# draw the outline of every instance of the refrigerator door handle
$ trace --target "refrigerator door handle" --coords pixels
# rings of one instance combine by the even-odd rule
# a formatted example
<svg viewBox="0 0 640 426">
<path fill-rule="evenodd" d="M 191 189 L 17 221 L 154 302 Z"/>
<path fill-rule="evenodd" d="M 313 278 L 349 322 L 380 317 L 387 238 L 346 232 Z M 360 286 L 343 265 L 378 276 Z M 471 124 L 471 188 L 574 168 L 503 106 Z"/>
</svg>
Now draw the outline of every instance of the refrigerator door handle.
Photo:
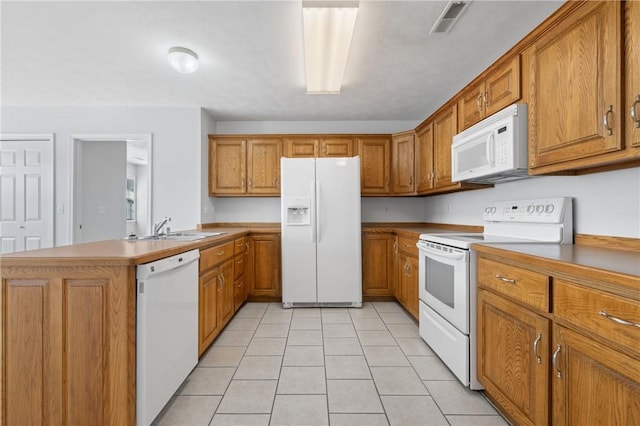
<svg viewBox="0 0 640 426">
<path fill-rule="evenodd" d="M 321 237 L 320 219 L 321 221 L 320 213 L 321 209 L 321 205 L 320 201 L 321 197 L 320 185 L 320 181 L 315 181 L 316 189 L 315 197 L 316 203 L 315 215 L 316 233 L 316 239 L 319 244 Z"/>
<path fill-rule="evenodd" d="M 310 219 L 311 243 L 315 243 L 317 238 L 316 233 L 316 190 L 315 192 L 316 186 L 316 181 L 312 180 L 310 183 L 311 206 L 310 207 Z"/>
</svg>

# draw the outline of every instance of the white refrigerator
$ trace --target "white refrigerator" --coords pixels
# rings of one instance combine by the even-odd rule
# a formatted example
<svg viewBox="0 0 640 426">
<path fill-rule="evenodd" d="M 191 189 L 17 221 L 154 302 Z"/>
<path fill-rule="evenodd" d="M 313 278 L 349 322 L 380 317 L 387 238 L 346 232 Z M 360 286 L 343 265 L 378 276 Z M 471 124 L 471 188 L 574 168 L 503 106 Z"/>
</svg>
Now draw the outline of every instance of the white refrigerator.
<svg viewBox="0 0 640 426">
<path fill-rule="evenodd" d="M 362 306 L 360 163 L 359 157 L 344 158 L 281 158 L 281 172 L 282 282 L 282 293 L 283 307 L 288 308 L 296 306 Z"/>
</svg>

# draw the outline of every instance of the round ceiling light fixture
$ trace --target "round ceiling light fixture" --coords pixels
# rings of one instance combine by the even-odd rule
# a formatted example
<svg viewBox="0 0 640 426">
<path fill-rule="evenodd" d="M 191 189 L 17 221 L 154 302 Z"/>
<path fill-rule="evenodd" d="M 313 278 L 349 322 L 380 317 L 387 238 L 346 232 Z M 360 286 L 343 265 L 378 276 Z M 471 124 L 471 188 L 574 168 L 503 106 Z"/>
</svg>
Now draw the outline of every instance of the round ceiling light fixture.
<svg viewBox="0 0 640 426">
<path fill-rule="evenodd" d="M 181 73 L 194 73 L 199 67 L 198 56 L 195 52 L 187 48 L 181 47 L 171 47 L 168 52 L 168 61 L 175 70 Z"/>
</svg>

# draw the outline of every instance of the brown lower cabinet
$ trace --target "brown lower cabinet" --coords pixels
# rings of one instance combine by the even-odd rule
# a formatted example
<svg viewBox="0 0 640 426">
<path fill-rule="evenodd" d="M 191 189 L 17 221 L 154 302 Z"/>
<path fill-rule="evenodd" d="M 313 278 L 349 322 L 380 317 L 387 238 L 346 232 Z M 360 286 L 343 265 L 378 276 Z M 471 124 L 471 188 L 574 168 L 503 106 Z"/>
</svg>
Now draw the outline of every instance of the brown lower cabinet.
<svg viewBox="0 0 640 426">
<path fill-rule="evenodd" d="M 247 274 L 250 288 L 249 297 L 256 300 L 279 300 L 281 293 L 281 257 L 280 230 L 276 232 L 270 233 L 258 233 L 250 235 L 249 248 L 249 261 Z"/>
<path fill-rule="evenodd" d="M 394 250 L 396 246 L 395 237 L 392 233 L 383 233 L 374 231 L 370 232 L 364 231 L 362 237 L 362 275 L 363 297 L 390 296 L 394 296 L 394 290 L 393 286 L 395 270 L 393 263 Z"/>
<path fill-rule="evenodd" d="M 485 393 L 515 425 L 640 425 L 640 329 L 633 324 L 640 324 L 640 301 L 601 290 L 611 287 L 610 283 L 596 281 L 590 278 L 575 277 L 570 280 L 554 277 L 554 272 L 533 270 L 524 264 L 513 265 L 493 256 L 489 259 L 480 253 L 478 263 L 478 330 L 477 349 L 478 380 L 485 386 Z"/>
</svg>

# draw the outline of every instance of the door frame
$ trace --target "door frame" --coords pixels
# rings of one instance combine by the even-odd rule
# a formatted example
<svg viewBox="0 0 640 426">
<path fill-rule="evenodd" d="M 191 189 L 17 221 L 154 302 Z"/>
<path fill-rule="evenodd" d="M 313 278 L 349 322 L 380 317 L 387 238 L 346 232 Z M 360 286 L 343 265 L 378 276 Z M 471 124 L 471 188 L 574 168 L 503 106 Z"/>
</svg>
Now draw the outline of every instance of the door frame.
<svg viewBox="0 0 640 426">
<path fill-rule="evenodd" d="M 108 134 L 98 133 L 96 134 L 70 134 L 70 140 L 71 144 L 70 155 L 69 196 L 69 241 L 72 245 L 77 241 L 79 234 L 75 228 L 76 221 L 81 219 L 76 212 L 76 193 L 81 187 L 76 183 L 82 176 L 82 172 L 79 166 L 82 152 L 82 147 L 84 142 L 116 142 L 143 141 L 147 143 L 147 150 L 148 162 L 147 166 L 148 174 L 147 207 L 147 223 L 152 225 L 152 192 L 153 188 L 152 133 L 120 133 Z M 123 198 L 125 193 L 123 187 Z"/>
<path fill-rule="evenodd" d="M 0 141 L 35 141 L 50 142 L 52 151 L 51 162 L 51 175 L 47 186 L 51 193 L 51 204 L 49 207 L 49 214 L 45 215 L 49 217 L 51 226 L 48 232 L 48 236 L 51 242 L 51 247 L 55 247 L 56 243 L 55 239 L 56 235 L 55 230 L 56 225 L 55 218 L 55 206 L 56 202 L 55 181 L 56 172 L 55 167 L 56 163 L 55 158 L 56 153 L 55 138 L 55 133 L 0 133 Z"/>
</svg>

